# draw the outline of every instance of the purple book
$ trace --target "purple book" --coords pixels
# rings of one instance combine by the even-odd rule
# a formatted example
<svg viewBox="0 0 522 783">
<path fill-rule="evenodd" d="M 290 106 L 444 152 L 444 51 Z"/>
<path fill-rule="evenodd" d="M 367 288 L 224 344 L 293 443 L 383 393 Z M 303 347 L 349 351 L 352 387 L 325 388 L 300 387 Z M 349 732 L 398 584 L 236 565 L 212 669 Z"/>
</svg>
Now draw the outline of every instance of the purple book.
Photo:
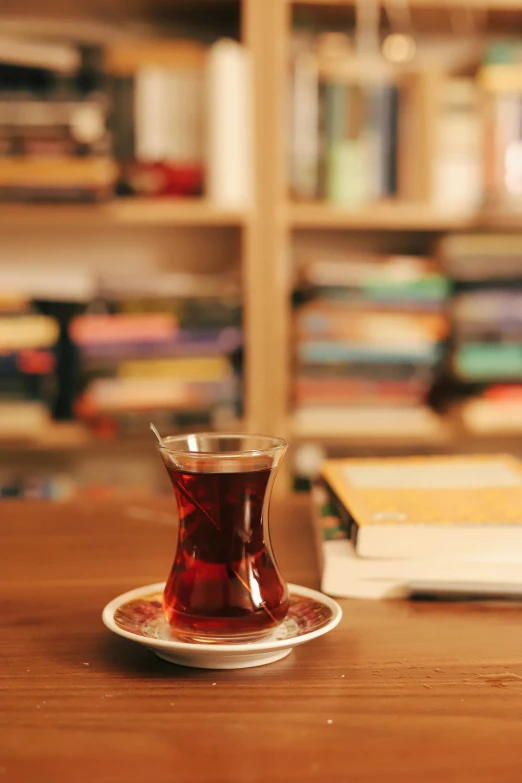
<svg viewBox="0 0 522 783">
<path fill-rule="evenodd" d="M 243 343 L 243 337 L 240 330 L 233 328 L 229 328 L 219 331 L 181 331 L 172 340 L 162 341 L 149 341 L 129 343 L 97 343 L 83 344 L 80 349 L 82 357 L 87 358 L 112 360 L 150 358 L 170 358 L 190 356 L 198 357 L 203 356 L 218 356 L 231 353 L 241 347 Z"/>
</svg>

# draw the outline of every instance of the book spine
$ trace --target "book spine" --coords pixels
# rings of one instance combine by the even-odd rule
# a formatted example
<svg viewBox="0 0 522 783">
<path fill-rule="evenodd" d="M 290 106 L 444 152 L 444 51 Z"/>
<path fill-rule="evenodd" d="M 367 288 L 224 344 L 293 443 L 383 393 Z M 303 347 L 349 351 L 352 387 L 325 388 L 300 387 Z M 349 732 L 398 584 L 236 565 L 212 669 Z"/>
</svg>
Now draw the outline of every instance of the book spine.
<svg viewBox="0 0 522 783">
<path fill-rule="evenodd" d="M 242 46 L 230 40 L 220 40 L 211 49 L 208 62 L 207 121 L 207 193 L 210 199 L 226 208 L 245 208 L 251 204 L 253 187 L 252 120 L 252 88 L 251 65 L 248 53 Z"/>
<path fill-rule="evenodd" d="M 110 100 L 109 127 L 112 135 L 114 152 L 116 159 L 123 163 L 131 161 L 135 158 L 135 117 L 134 108 L 135 104 L 134 85 L 135 81 L 133 75 L 114 77 L 110 78 L 109 96 Z"/>
<path fill-rule="evenodd" d="M 174 379 L 183 379 L 189 381 L 222 381 L 232 377 L 232 370 L 230 362 L 225 357 L 201 357 L 199 358 L 187 358 L 167 360 L 138 360 L 121 362 L 118 369 L 118 378 L 125 379 L 157 378 Z"/>
<path fill-rule="evenodd" d="M 136 74 L 134 115 L 136 143 L 136 157 L 139 162 L 161 162 L 167 159 L 169 142 L 168 140 L 170 120 L 169 116 L 170 102 L 169 97 L 170 87 L 168 73 L 164 68 L 147 66 L 140 69 Z"/>
<path fill-rule="evenodd" d="M 369 199 L 380 200 L 386 194 L 386 178 L 387 172 L 385 159 L 386 139 L 388 131 L 386 112 L 386 101 L 385 88 L 380 85 L 372 85 L 367 88 L 368 118 L 366 131 L 369 154 L 369 164 L 368 173 L 369 177 L 368 190 Z"/>
<path fill-rule="evenodd" d="M 291 143 L 291 166 L 290 177 L 292 194 L 297 198 L 306 199 L 316 199 L 319 194 L 319 165 L 320 153 L 319 130 L 320 121 L 319 112 L 319 82 L 317 61 L 313 52 L 307 51 L 296 54 L 293 66 L 292 102 L 290 139 Z"/>
<path fill-rule="evenodd" d="M 369 363 L 380 362 L 405 364 L 409 362 L 420 364 L 433 364 L 441 358 L 441 352 L 438 346 L 427 346 L 421 350 L 404 350 L 394 347 L 389 350 L 375 349 L 365 343 L 353 343 L 329 341 L 310 341 L 299 343 L 297 353 L 299 361 L 307 363 L 367 362 Z"/>
</svg>

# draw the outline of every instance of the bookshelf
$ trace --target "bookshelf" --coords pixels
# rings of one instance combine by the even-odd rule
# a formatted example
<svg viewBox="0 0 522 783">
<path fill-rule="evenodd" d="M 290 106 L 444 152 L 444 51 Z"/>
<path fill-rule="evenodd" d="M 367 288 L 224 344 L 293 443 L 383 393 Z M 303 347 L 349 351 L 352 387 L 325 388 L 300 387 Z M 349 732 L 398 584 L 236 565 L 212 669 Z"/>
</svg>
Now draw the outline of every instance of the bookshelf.
<svg viewBox="0 0 522 783">
<path fill-rule="evenodd" d="M 172 3 L 141 0 L 134 5 L 140 19 L 167 18 L 172 24 L 165 29 L 177 31 L 176 24 L 203 25 L 203 11 L 210 11 L 210 23 L 219 27 L 221 10 L 226 9 L 224 31 L 228 34 L 238 20 L 238 35 L 250 54 L 253 66 L 253 144 L 254 190 L 251 208 L 225 209 L 204 198 L 129 198 L 98 205 L 0 205 L 0 225 L 12 234 L 35 229 L 65 226 L 77 230 L 78 240 L 103 228 L 103 242 L 110 231 L 112 243 L 136 227 L 163 236 L 166 248 L 171 240 L 170 228 L 197 237 L 202 249 L 222 245 L 225 256 L 230 246 L 238 247 L 242 280 L 246 359 L 244 428 L 251 431 L 263 431 L 285 436 L 295 443 L 311 441 L 338 448 L 392 448 L 401 444 L 409 447 L 458 448 L 463 433 L 449 416 L 438 435 L 426 441 L 398 436 L 353 435 L 341 429 L 334 434 L 298 425 L 290 405 L 293 346 L 291 301 L 294 252 L 299 236 L 313 234 L 318 240 L 341 232 L 403 234 L 420 246 L 427 241 L 424 235 L 479 229 L 521 230 L 522 217 L 515 212 L 443 213 L 420 201 L 391 200 L 351 209 L 320 202 L 292 201 L 288 195 L 286 134 L 287 112 L 287 78 L 293 13 L 297 9 L 338 12 L 353 20 L 356 0 L 234 0 L 211 3 L 198 0 Z M 522 0 L 408 0 L 412 11 L 486 11 L 522 21 Z M 37 444 L 5 443 L 6 449 L 48 451 L 95 449 L 106 445 L 75 425 L 59 425 Z M 63 2 L 43 2 L 51 17 L 68 12 Z M 125 18 L 126 8 L 120 2 L 106 4 L 115 11 L 110 18 Z M 380 1 L 381 12 L 392 3 Z M 35 12 L 41 13 L 41 4 L 34 3 Z M 96 22 L 96 8 L 90 20 Z M 82 13 L 89 13 L 84 2 Z"/>
<path fill-rule="evenodd" d="M 292 411 L 291 397 L 294 356 L 291 297 L 296 258 L 300 251 L 310 246 L 320 254 L 320 247 L 340 247 L 342 241 L 369 249 L 374 238 L 376 249 L 382 252 L 388 242 L 389 252 L 400 252 L 401 247 L 425 250 L 434 246 L 437 237 L 452 232 L 479 231 L 521 231 L 522 225 L 520 213 L 503 210 L 440 211 L 423 200 L 409 201 L 397 198 L 360 207 L 345 208 L 322 201 L 291 200 L 287 191 L 285 132 L 287 117 L 283 107 L 289 102 L 284 79 L 275 80 L 274 73 L 281 75 L 286 71 L 291 49 L 290 33 L 295 11 L 306 11 L 308 22 L 315 13 L 320 29 L 353 24 L 356 1 L 352 0 L 286 0 L 282 3 L 268 3 L 264 25 L 272 42 L 270 69 L 266 77 L 273 79 L 273 93 L 265 98 L 264 110 L 265 120 L 275 131 L 266 146 L 265 160 L 270 169 L 270 189 L 266 188 L 261 204 L 264 216 L 268 210 L 270 244 L 272 291 L 270 302 L 270 334 L 268 338 L 271 365 L 269 401 L 272 430 L 287 437 L 293 446 L 312 443 L 338 453 L 373 453 L 411 450 L 452 451 L 480 449 L 517 450 L 517 439 L 504 432 L 483 436 L 470 435 L 451 411 L 442 415 L 440 430 L 430 435 L 412 436 L 398 428 L 396 434 L 354 433 L 340 423 L 336 429 L 303 424 Z M 433 20 L 438 31 L 451 36 L 456 17 L 453 11 L 476 14 L 475 20 L 503 33 L 512 25 L 520 25 L 522 18 L 522 1 L 516 0 L 483 1 L 409 0 L 415 32 L 431 29 Z M 382 23 L 385 30 L 390 17 L 385 14 L 392 2 L 379 2 Z"/>
</svg>

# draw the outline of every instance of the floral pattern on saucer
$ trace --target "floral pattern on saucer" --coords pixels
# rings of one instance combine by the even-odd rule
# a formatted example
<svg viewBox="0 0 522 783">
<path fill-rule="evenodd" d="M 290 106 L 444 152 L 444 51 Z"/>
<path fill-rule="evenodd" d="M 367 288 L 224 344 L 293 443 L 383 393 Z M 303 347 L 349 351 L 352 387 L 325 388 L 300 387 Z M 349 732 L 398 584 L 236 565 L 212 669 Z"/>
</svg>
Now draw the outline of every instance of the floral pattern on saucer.
<svg viewBox="0 0 522 783">
<path fill-rule="evenodd" d="M 127 602 L 118 608 L 114 615 L 114 620 L 117 626 L 127 632 L 147 638 L 169 641 L 175 641 L 176 637 L 172 633 L 163 613 L 162 606 L 162 592 L 155 592 Z M 315 599 L 292 592 L 290 596 L 290 605 L 287 617 L 269 638 L 275 641 L 295 638 L 321 629 L 331 621 L 333 613 L 329 607 Z"/>
</svg>

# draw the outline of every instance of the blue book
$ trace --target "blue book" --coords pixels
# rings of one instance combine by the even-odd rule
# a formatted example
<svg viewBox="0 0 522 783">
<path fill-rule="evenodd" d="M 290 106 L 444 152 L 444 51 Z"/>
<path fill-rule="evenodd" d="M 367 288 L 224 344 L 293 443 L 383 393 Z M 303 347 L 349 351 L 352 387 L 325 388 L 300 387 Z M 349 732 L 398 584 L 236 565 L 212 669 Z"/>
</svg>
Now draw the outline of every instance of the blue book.
<svg viewBox="0 0 522 783">
<path fill-rule="evenodd" d="M 433 345 L 417 350 L 390 350 L 374 349 L 366 344 L 358 343 L 327 341 L 308 341 L 298 344 L 298 357 L 301 362 L 314 363 L 359 362 L 378 363 L 382 362 L 391 363 L 416 364 L 432 365 L 438 362 L 443 356 L 443 348 L 439 345 Z"/>
</svg>

